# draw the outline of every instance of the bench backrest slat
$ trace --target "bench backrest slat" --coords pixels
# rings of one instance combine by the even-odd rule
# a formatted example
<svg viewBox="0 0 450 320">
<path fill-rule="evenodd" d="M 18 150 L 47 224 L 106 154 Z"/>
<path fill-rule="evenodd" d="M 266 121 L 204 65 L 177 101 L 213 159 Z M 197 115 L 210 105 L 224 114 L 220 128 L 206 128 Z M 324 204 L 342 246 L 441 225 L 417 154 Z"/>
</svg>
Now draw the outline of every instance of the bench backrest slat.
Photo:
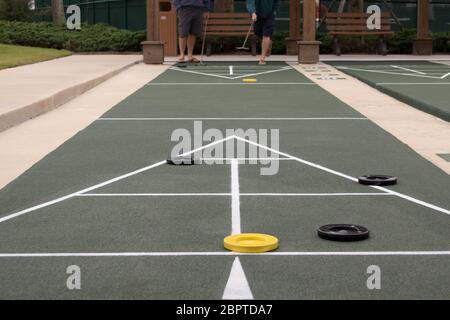
<svg viewBox="0 0 450 320">
<path fill-rule="evenodd" d="M 244 19 L 235 20 L 231 20 L 227 19 L 228 20 L 222 19 L 209 19 L 208 24 L 209 25 L 243 25 L 250 26 L 251 24 L 251 20 L 249 19 L 244 20 Z M 203 22 L 206 24 L 206 21 Z"/>
<path fill-rule="evenodd" d="M 249 13 L 210 13 L 207 27 L 206 25 L 208 19 L 204 19 L 204 24 L 208 35 L 221 36 L 245 36 L 247 33 L 252 23 Z"/>
<path fill-rule="evenodd" d="M 359 18 L 364 17 L 366 18 L 372 15 L 373 14 L 363 13 L 365 12 L 359 13 L 343 13 L 329 12 L 326 14 L 327 18 L 330 17 L 349 18 Z M 384 18 L 389 18 L 391 17 L 391 13 L 389 12 L 381 12 L 381 17 Z"/>
<path fill-rule="evenodd" d="M 250 19 L 250 15 L 247 13 L 209 13 L 210 19 L 218 18 L 223 19 L 241 19 L 245 18 L 246 19 Z"/>
<path fill-rule="evenodd" d="M 208 25 L 207 30 L 208 33 L 212 31 L 218 31 L 216 32 L 225 31 L 223 32 L 230 31 L 241 31 L 248 32 L 250 25 L 241 26 L 239 25 L 220 26 L 212 26 Z"/>
<path fill-rule="evenodd" d="M 367 28 L 367 19 L 372 15 L 365 13 L 327 13 L 326 18 L 326 22 L 328 31 L 333 32 L 344 32 L 348 31 L 349 33 L 360 32 L 370 33 L 371 32 L 377 33 L 382 32 L 391 32 L 391 12 L 381 12 L 381 28 L 372 30 Z"/>
<path fill-rule="evenodd" d="M 327 24 L 329 25 L 333 24 L 334 25 L 345 25 L 362 24 L 366 24 L 367 20 L 365 19 L 347 19 L 331 18 L 327 18 Z M 382 18 L 380 21 L 382 25 L 390 25 L 391 23 L 391 19 L 387 18 Z"/>
</svg>

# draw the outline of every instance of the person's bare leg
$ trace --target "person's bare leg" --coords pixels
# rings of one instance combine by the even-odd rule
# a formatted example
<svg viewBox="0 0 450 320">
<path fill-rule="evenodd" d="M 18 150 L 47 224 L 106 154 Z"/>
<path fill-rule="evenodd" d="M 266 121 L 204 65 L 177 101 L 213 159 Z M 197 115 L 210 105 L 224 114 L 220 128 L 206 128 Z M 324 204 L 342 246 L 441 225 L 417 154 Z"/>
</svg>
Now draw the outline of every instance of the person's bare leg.
<svg viewBox="0 0 450 320">
<path fill-rule="evenodd" d="M 271 38 L 270 40 L 269 47 L 268 51 L 266 55 L 266 57 L 270 57 L 271 55 L 272 48 L 273 42 Z"/>
<path fill-rule="evenodd" d="M 188 49 L 188 59 L 190 62 L 193 58 L 193 53 L 196 41 L 196 36 L 191 34 L 188 37 L 187 45 Z"/>
<path fill-rule="evenodd" d="M 260 60 L 260 64 L 265 64 L 265 62 L 270 46 L 271 41 L 270 37 L 263 37 L 262 42 L 262 51 Z"/>
<path fill-rule="evenodd" d="M 188 38 L 184 37 L 185 38 L 180 37 L 179 40 L 179 50 L 180 52 L 179 61 L 184 61 L 185 57 L 185 53 L 186 49 L 187 41 Z"/>
</svg>

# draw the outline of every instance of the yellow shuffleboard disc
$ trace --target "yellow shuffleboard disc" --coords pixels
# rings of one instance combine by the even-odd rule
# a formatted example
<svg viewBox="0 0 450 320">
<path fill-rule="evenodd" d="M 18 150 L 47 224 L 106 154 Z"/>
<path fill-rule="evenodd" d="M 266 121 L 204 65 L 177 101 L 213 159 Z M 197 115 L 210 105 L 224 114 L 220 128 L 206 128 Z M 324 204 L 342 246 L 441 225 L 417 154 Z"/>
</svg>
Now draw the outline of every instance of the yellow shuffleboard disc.
<svg viewBox="0 0 450 320">
<path fill-rule="evenodd" d="M 247 83 L 256 83 L 257 81 L 257 79 L 243 79 L 242 82 Z"/>
<path fill-rule="evenodd" d="M 253 233 L 246 233 L 242 234 L 239 234 L 227 236 L 224 240 L 224 247 L 231 251 L 246 253 L 261 253 L 265 252 L 272 251 L 278 248 L 278 239 L 270 235 Z"/>
</svg>

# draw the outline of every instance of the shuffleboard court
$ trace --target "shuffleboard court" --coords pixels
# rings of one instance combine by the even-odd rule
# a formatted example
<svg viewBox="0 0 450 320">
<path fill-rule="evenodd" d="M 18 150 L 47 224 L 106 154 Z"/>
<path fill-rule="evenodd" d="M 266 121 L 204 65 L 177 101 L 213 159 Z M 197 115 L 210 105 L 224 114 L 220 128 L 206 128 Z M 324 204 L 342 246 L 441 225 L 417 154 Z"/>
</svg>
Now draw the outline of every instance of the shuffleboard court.
<svg viewBox="0 0 450 320">
<path fill-rule="evenodd" d="M 124 299 L 342 299 L 449 298 L 450 227 L 450 179 L 447 175 L 389 134 L 285 64 L 270 64 L 263 68 L 251 63 L 233 63 L 231 76 L 229 64 L 209 62 L 206 66 L 173 67 L 120 103 L 0 191 L 0 298 Z M 170 137 L 176 129 L 184 129 L 193 133 L 201 127 L 202 134 L 211 129 L 224 133 L 222 139 L 207 139 L 188 153 L 199 152 L 204 162 L 215 158 L 215 163 L 173 167 L 165 162 L 175 144 Z M 223 249 L 223 237 L 239 232 L 254 232 L 275 235 L 281 243 L 277 251 L 261 254 L 239 254 Z M 370 239 L 360 242 L 334 242 L 320 239 L 315 232 L 319 226 L 334 223 L 362 224 L 371 230 Z M 359 185 L 355 178 L 363 174 L 390 174 L 399 177 L 399 183 L 391 187 L 372 187 Z M 279 130 L 279 144 L 256 142 L 234 130 Z M 72 265 L 80 266 L 82 278 L 81 290 L 68 290 L 66 268 Z M 381 290 L 368 290 L 367 285 L 367 267 L 377 265 L 383 274 Z M 231 145 L 233 150 L 239 142 L 247 148 L 242 157 L 216 153 Z M 279 165 L 275 175 L 261 175 L 261 169 Z M 258 148 L 257 164 L 252 163 L 250 147 Z M 248 76 L 258 81 L 250 85 L 240 81 Z"/>
<path fill-rule="evenodd" d="M 412 106 L 450 122 L 450 65 L 431 61 L 357 61 L 335 61 L 326 63 L 333 65 L 341 71 L 355 77 L 360 80 L 395 98 Z"/>
</svg>

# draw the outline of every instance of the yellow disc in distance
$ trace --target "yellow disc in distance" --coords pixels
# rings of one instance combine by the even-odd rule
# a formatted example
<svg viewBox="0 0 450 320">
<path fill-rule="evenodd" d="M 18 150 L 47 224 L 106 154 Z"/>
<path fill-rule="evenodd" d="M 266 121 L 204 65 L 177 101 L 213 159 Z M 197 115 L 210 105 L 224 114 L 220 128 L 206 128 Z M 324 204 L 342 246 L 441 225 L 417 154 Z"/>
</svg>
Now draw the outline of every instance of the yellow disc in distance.
<svg viewBox="0 0 450 320">
<path fill-rule="evenodd" d="M 278 239 L 270 235 L 253 233 L 245 233 L 243 234 L 237 234 L 228 236 L 224 238 L 224 247 L 231 251 L 246 253 L 260 253 L 272 251 L 278 248 Z"/>
<path fill-rule="evenodd" d="M 247 83 L 256 83 L 257 81 L 257 79 L 243 79 L 242 82 Z"/>
</svg>

